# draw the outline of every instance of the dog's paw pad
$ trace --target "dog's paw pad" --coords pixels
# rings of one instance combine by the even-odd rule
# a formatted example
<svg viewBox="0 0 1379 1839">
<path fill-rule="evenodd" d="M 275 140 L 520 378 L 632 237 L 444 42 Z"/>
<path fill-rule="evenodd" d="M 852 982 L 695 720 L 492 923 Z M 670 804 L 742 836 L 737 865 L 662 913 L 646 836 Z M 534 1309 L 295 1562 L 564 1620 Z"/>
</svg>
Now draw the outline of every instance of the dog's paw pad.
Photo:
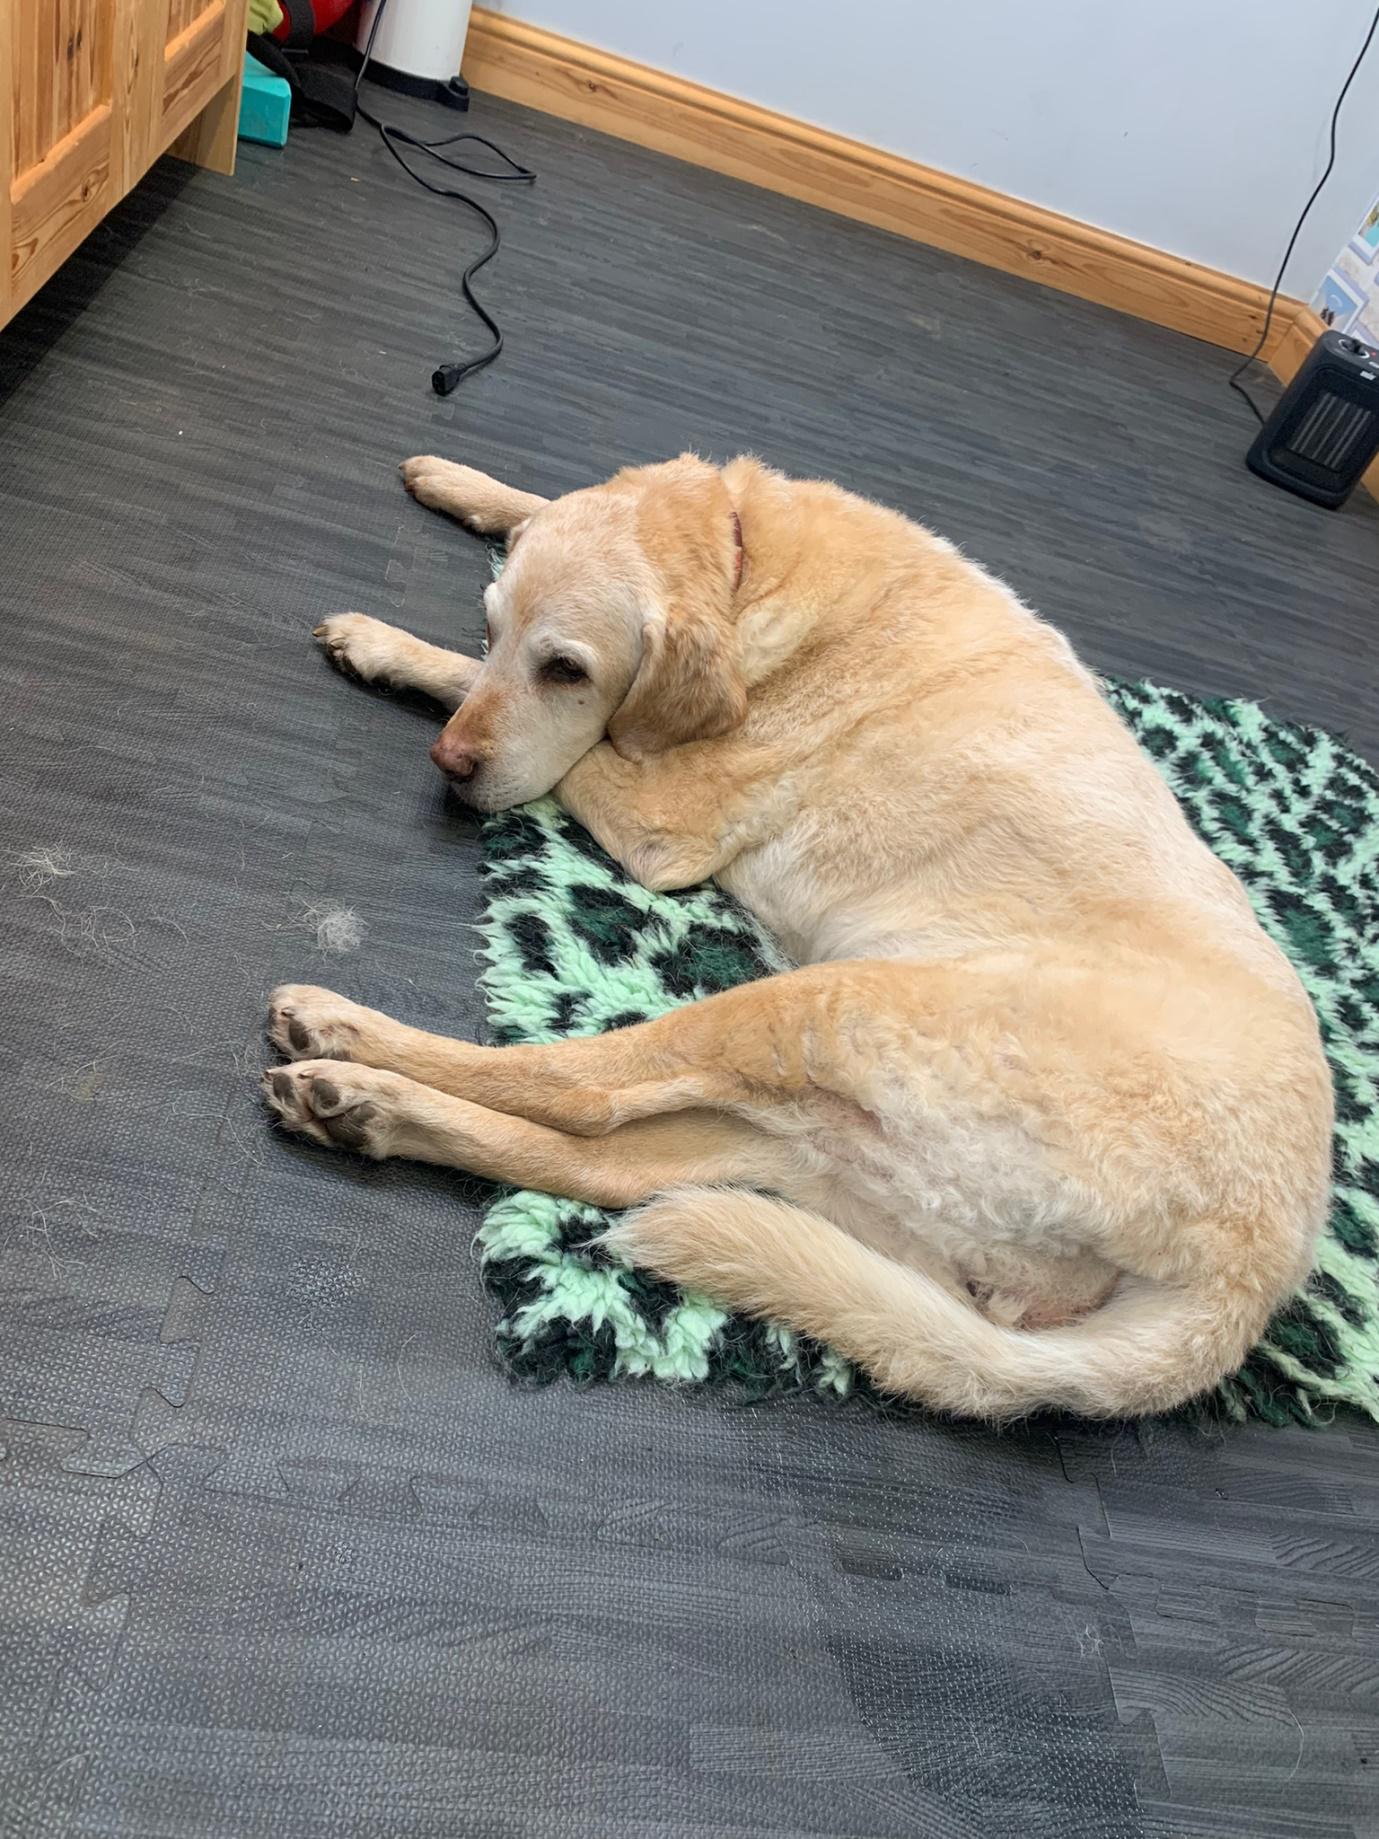
<svg viewBox="0 0 1379 1839">
<path fill-rule="evenodd" d="M 323 1071 L 316 1063 L 307 1062 L 272 1070 L 264 1076 L 264 1093 L 270 1107 L 285 1126 L 313 1140 L 376 1158 L 388 1155 L 383 1109 L 368 1080 L 333 1077 L 333 1066 Z"/>
<path fill-rule="evenodd" d="M 269 999 L 268 1034 L 273 1043 L 285 1056 L 293 1060 L 329 1058 L 349 1061 L 358 1038 L 359 1006 L 329 990 L 313 986 L 284 985 L 275 990 Z"/>
</svg>

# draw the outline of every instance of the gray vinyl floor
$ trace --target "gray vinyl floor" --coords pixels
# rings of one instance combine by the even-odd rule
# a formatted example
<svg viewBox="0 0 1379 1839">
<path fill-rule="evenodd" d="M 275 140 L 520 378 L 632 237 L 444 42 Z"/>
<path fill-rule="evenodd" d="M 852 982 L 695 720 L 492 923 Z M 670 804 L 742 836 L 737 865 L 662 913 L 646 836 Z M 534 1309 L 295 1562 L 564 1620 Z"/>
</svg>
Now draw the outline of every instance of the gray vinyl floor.
<svg viewBox="0 0 1379 1839">
<path fill-rule="evenodd" d="M 1211 692 L 1246 692 L 1379 753 L 1379 505 L 1326 515 L 1252 480 L 1239 463 L 1251 430 L 1219 352 L 510 107 L 481 102 L 471 119 L 540 171 L 537 189 L 496 195 L 507 242 L 480 284 L 509 335 L 501 364 L 440 403 L 429 371 L 475 335 L 455 298 L 470 222 L 409 183 L 373 137 L 297 133 L 285 154 L 247 149 L 235 181 L 161 167 L 0 340 L 0 1066 L 0 1833 L 175 1839 L 681 1839 L 805 1834 L 851 1839 L 1351 1839 L 1379 1833 L 1379 1429 L 1346 1420 L 1316 1432 L 1038 1424 L 1008 1435 L 786 1402 L 746 1409 L 657 1389 L 514 1391 L 491 1361 L 492 1317 L 469 1248 L 482 1190 L 442 1171 L 362 1165 L 270 1134 L 254 1100 L 263 992 L 284 976 L 319 981 L 456 1034 L 475 1031 L 476 840 L 427 761 L 428 718 L 334 678 L 307 638 L 319 615 L 352 606 L 473 643 L 485 563 L 478 547 L 404 498 L 393 468 L 410 451 L 440 450 L 548 492 L 687 447 L 826 473 L 936 524 L 1065 626 L 1094 665 Z M 350 904 L 369 928 L 358 951 L 332 961 L 314 944 L 309 908 Z"/>
</svg>

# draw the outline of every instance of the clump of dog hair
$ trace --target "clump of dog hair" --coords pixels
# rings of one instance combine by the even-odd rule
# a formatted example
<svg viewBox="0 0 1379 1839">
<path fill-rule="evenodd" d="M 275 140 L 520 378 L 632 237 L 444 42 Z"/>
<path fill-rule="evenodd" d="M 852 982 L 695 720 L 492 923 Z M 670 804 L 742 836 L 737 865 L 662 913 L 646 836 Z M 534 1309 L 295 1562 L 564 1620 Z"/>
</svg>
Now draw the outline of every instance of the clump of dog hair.
<svg viewBox="0 0 1379 1839">
<path fill-rule="evenodd" d="M 58 922 L 57 944 L 80 955 L 90 952 L 107 957 L 133 946 L 138 933 L 133 919 L 124 910 L 104 902 L 82 911 L 64 906 L 50 890 L 56 882 L 79 876 L 78 886 L 89 880 L 106 880 L 122 866 L 106 858 L 82 855 L 62 845 L 35 845 L 7 856 L 3 864 L 14 872 L 20 892 L 28 899 L 52 910 Z"/>
<path fill-rule="evenodd" d="M 314 935 L 318 950 L 334 953 L 346 953 L 357 949 L 362 942 L 367 930 L 366 924 L 351 907 L 335 904 L 320 904 L 303 901 L 297 920 L 303 929 Z"/>
<path fill-rule="evenodd" d="M 17 872 L 20 885 L 27 893 L 38 890 L 54 880 L 68 877 L 75 873 L 78 865 L 72 850 L 59 846 L 35 846 L 11 856 L 11 864 Z"/>
</svg>

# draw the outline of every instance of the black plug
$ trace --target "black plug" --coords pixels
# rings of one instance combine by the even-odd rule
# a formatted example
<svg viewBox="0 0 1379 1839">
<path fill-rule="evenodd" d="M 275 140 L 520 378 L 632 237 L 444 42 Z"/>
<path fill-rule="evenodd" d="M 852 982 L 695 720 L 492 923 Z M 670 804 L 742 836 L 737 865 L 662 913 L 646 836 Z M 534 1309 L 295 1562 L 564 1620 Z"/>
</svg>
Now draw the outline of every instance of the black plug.
<svg viewBox="0 0 1379 1839">
<path fill-rule="evenodd" d="M 456 364 L 449 364 L 438 367 L 432 374 L 432 386 L 437 395 L 448 396 L 459 385 L 469 366 Z"/>
</svg>

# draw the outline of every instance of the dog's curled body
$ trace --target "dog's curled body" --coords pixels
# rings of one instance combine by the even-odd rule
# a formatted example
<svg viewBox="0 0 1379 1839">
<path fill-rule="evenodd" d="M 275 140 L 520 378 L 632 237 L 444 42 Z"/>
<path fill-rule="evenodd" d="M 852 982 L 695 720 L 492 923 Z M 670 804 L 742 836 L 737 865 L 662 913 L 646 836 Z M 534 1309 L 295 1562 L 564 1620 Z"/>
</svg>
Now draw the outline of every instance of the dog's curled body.
<svg viewBox="0 0 1379 1839">
<path fill-rule="evenodd" d="M 331 1119 L 369 1111 L 364 1149 L 426 1156 L 628 1210 L 609 1235 L 622 1254 L 737 1308 L 779 1317 L 855 1358 L 880 1385 L 944 1409 L 999 1419 L 1048 1405 L 1122 1416 L 1175 1406 L 1231 1371 L 1308 1268 L 1328 1203 L 1331 1090 L 1314 1015 L 1293 970 L 1261 929 L 1236 878 L 1193 836 L 1169 791 L 1060 635 L 949 544 L 905 518 L 823 483 L 790 481 L 749 459 L 717 469 L 686 457 L 547 504 L 444 461 L 408 462 L 415 494 L 481 528 L 516 531 L 508 567 L 488 595 L 492 645 L 482 667 L 353 614 L 325 623 L 324 642 L 359 674 L 430 687 L 456 709 L 433 754 L 475 808 L 494 810 L 550 790 L 648 888 L 678 888 L 714 876 L 776 936 L 799 968 L 594 1040 L 492 1050 L 422 1034 L 323 992 L 289 988 L 275 998 L 275 1035 L 297 1059 L 283 1116 L 328 1141 Z M 312 1106 L 321 1053 L 352 1059 L 360 1084 L 341 1111 Z"/>
</svg>

